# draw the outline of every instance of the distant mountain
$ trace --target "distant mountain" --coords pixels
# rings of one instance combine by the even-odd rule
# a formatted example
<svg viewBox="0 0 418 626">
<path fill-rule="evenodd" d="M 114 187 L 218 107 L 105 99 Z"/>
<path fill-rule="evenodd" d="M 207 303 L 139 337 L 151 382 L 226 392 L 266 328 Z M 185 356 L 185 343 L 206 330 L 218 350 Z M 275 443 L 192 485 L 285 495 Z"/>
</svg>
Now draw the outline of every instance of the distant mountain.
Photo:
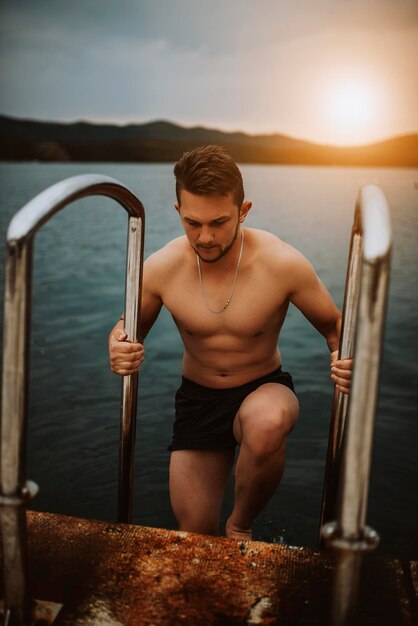
<svg viewBox="0 0 418 626">
<path fill-rule="evenodd" d="M 83 122 L 69 123 L 45 122 L 0 116 L 0 161 L 28 161 L 135 162 L 172 162 L 178 159 L 184 151 L 203 144 L 219 144 L 224 146 L 236 161 L 243 163 L 368 166 L 418 167 L 418 134 L 404 135 L 369 145 L 345 148 L 311 143 L 279 134 L 263 135 L 251 135 L 241 132 L 226 132 L 202 127 L 186 128 L 167 121 L 158 121 L 142 124 L 131 124 L 123 126 Z"/>
</svg>

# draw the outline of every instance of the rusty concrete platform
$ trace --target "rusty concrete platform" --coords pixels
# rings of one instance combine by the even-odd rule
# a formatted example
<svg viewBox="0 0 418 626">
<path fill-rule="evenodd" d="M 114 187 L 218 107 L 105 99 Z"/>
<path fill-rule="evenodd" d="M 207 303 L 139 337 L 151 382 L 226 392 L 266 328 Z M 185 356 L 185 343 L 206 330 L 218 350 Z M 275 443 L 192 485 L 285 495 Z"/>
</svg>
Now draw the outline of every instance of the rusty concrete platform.
<svg viewBox="0 0 418 626">
<path fill-rule="evenodd" d="M 46 513 L 27 512 L 31 576 L 34 596 L 38 599 L 61 603 L 63 607 L 54 623 L 58 626 L 173 626 L 178 625 L 231 626 L 259 624 L 266 625 L 322 626 L 328 623 L 330 594 L 333 566 L 331 555 L 305 549 L 253 541 L 244 542 L 189 533 L 87 520 Z M 356 623 L 360 626 L 414 626 L 416 617 L 417 564 L 386 560 L 376 554 L 367 557 L 363 567 L 359 614 Z"/>
</svg>

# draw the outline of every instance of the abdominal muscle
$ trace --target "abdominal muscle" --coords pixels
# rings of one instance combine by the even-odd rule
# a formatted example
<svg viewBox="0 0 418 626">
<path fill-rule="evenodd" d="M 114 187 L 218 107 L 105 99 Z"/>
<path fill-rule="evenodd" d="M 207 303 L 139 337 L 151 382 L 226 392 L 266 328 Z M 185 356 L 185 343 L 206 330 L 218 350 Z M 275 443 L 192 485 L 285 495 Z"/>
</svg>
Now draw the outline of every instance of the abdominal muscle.
<svg viewBox="0 0 418 626">
<path fill-rule="evenodd" d="M 185 348 L 183 359 L 183 376 L 203 386 L 214 388 L 229 388 L 241 385 L 268 374 L 278 368 L 281 364 L 281 358 L 277 343 L 277 338 L 266 337 L 249 340 L 240 340 L 224 337 L 218 337 L 196 338 L 192 341 L 188 338 L 183 337 Z"/>
</svg>

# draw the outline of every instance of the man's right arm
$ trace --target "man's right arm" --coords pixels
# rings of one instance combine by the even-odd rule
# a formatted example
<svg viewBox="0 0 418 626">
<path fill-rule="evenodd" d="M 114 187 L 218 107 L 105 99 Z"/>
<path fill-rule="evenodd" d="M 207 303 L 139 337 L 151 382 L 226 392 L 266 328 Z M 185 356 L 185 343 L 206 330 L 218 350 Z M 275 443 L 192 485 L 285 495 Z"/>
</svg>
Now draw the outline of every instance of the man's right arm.
<svg viewBox="0 0 418 626">
<path fill-rule="evenodd" d="M 342 319 L 340 313 L 327 290 L 316 274 L 310 263 L 299 253 L 294 250 L 292 262 L 289 267 L 287 275 L 291 277 L 291 283 L 289 291 L 289 299 L 304 315 L 311 323 L 325 338 L 331 354 L 331 377 L 337 386 L 338 390 L 344 393 L 349 393 L 351 384 L 352 358 L 337 361 Z"/>
<path fill-rule="evenodd" d="M 122 315 L 121 318 L 116 324 L 110 333 L 109 338 L 109 351 L 110 363 L 112 372 L 122 376 L 129 375 L 137 371 L 144 360 L 144 349 L 142 343 L 127 341 L 127 336 L 124 327 L 124 320 Z M 157 318 L 162 306 L 162 300 L 158 291 L 158 285 L 159 283 L 156 264 L 152 262 L 150 257 L 144 264 L 144 270 L 141 309 L 141 339 L 143 341 Z"/>
</svg>

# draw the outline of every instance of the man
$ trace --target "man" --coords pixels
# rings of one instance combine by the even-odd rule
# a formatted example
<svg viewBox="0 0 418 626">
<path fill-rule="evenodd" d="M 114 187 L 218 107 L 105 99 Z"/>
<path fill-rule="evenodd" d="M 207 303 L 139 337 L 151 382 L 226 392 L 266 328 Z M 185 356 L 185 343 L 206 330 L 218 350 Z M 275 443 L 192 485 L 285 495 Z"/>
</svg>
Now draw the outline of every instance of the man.
<svg viewBox="0 0 418 626">
<path fill-rule="evenodd" d="M 226 525 L 226 536 L 248 539 L 255 519 L 265 506 L 278 485 L 284 468 L 286 438 L 297 421 L 299 406 L 290 374 L 282 371 L 277 339 L 291 301 L 326 339 L 331 355 L 331 377 L 343 393 L 350 390 L 351 360 L 337 361 L 341 316 L 331 297 L 306 259 L 294 249 L 270 233 L 242 227 L 253 203 L 245 199 L 241 173 L 231 157 L 219 146 L 205 146 L 184 154 L 174 167 L 177 201 L 175 205 L 186 235 L 175 239 L 149 257 L 144 264 L 141 334 L 145 339 L 163 304 L 171 312 L 184 343 L 183 382 L 176 395 L 176 412 L 170 462 L 170 494 L 172 506 L 180 529 L 218 535 L 222 499 L 233 466 L 235 445 L 240 447 L 236 465 L 234 507 Z M 109 344 L 112 371 L 123 376 L 137 371 L 144 359 L 143 344 L 126 341 L 122 317 L 110 333 Z"/>
</svg>

